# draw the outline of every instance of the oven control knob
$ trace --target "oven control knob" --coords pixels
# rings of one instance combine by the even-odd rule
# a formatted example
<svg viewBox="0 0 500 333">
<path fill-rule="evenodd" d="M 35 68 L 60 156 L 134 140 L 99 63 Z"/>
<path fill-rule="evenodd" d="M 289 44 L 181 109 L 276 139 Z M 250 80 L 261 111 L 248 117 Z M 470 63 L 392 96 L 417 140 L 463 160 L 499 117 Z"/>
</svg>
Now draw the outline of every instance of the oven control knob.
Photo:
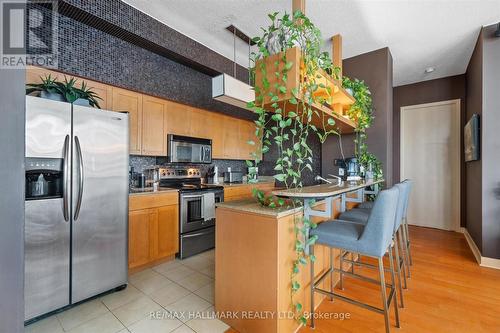
<svg viewBox="0 0 500 333">
<path fill-rule="evenodd" d="M 193 172 L 189 171 L 189 175 L 192 175 L 192 173 Z"/>
</svg>

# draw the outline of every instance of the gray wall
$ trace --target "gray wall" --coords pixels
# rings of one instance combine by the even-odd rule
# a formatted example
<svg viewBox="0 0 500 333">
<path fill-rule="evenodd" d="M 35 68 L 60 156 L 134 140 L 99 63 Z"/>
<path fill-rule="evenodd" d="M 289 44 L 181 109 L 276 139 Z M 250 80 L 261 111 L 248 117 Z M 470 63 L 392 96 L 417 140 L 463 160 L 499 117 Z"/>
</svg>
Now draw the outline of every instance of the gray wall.
<svg viewBox="0 0 500 333">
<path fill-rule="evenodd" d="M 478 248 L 482 253 L 482 165 L 482 159 L 465 163 L 465 224 L 468 231 Z M 483 76 L 482 72 L 483 56 L 483 40 L 481 31 L 479 36 L 468 66 L 466 74 L 466 112 L 464 122 L 468 121 L 471 117 L 475 113 L 480 115 L 480 122 L 482 122 L 482 112 Z M 480 132 L 482 132 L 482 125 L 480 125 Z"/>
<path fill-rule="evenodd" d="M 24 310 L 24 159 L 25 99 L 24 94 L 25 70 L 0 69 L 0 157 L 0 178 L 2 183 L 0 195 L 0 333 L 10 333 L 23 332 Z"/>
<path fill-rule="evenodd" d="M 392 185 L 392 169 L 393 165 L 392 158 L 392 138 L 393 108 L 393 82 L 392 57 L 389 48 L 384 48 L 343 60 L 343 73 L 351 78 L 357 78 L 365 81 L 371 90 L 373 101 L 375 119 L 372 127 L 367 130 L 368 139 L 367 142 L 369 151 L 374 154 L 381 160 L 387 185 Z M 338 137 L 332 136 L 322 145 L 322 174 L 325 176 L 330 173 L 338 173 L 337 167 L 332 166 L 334 159 L 341 157 L 339 146 L 339 142 Z M 342 140 L 345 158 L 354 155 L 353 135 L 342 135 Z"/>
<path fill-rule="evenodd" d="M 483 206 L 482 215 L 483 222 L 482 231 L 483 238 L 482 245 L 482 256 L 500 259 L 500 140 L 498 134 L 500 123 L 500 100 L 499 96 L 500 88 L 500 38 L 493 35 L 497 25 L 492 25 L 483 28 L 483 68 L 482 72 L 483 77 L 482 130 L 482 208 Z"/>
</svg>

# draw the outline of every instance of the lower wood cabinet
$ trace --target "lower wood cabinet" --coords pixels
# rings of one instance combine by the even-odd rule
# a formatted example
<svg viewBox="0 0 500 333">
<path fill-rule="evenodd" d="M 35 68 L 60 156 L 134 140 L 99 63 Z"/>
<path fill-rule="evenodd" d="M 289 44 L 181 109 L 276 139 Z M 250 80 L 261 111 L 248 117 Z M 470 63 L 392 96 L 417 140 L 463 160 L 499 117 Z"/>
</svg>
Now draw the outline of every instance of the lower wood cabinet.
<svg viewBox="0 0 500 333">
<path fill-rule="evenodd" d="M 178 252 L 179 233 L 178 224 L 178 192 L 170 192 L 163 194 L 147 194 L 130 196 L 129 201 L 129 270 L 135 271 L 143 267 L 146 267 L 174 255 Z"/>
</svg>

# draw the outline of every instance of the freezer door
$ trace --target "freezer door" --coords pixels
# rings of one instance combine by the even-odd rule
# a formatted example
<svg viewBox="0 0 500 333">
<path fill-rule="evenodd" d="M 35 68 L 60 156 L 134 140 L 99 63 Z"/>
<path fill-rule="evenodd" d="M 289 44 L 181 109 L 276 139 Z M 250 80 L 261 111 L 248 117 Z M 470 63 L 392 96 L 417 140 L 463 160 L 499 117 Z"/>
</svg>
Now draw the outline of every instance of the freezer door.
<svg viewBox="0 0 500 333">
<path fill-rule="evenodd" d="M 128 263 L 127 249 L 128 245 L 128 175 L 129 155 L 128 114 L 107 111 L 74 105 L 73 110 L 73 189 L 72 260 L 72 303 L 77 302 L 127 283 Z"/>
<path fill-rule="evenodd" d="M 25 208 L 25 321 L 68 305 L 70 301 L 70 233 L 69 208 L 66 210 L 68 221 L 64 219 L 65 205 L 65 199 L 69 207 L 69 185 L 68 180 L 63 188 L 63 198 L 26 201 Z M 63 159 L 63 169 L 67 170 L 64 176 L 65 181 L 69 179 L 71 144 L 70 140 L 71 124 L 71 104 L 59 102 L 33 97 L 26 97 L 26 157 L 57 158 Z"/>
</svg>

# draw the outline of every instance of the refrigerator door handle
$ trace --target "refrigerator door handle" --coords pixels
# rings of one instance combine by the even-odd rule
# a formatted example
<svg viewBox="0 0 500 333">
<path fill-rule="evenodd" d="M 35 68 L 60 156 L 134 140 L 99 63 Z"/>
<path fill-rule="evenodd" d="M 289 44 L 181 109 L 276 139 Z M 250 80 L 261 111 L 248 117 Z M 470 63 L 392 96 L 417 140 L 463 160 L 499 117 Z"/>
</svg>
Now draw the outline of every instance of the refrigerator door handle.
<svg viewBox="0 0 500 333">
<path fill-rule="evenodd" d="M 77 201 L 75 211 L 74 220 L 75 222 L 78 218 L 81 206 L 83 193 L 84 180 L 83 161 L 81 147 L 80 142 L 77 135 L 75 137 L 76 156 L 78 160 L 78 188 Z"/>
<path fill-rule="evenodd" d="M 67 223 L 69 220 L 69 179 L 70 181 L 69 172 L 69 142 L 70 138 L 69 135 L 66 135 L 63 148 L 63 213 L 64 219 Z"/>
</svg>

